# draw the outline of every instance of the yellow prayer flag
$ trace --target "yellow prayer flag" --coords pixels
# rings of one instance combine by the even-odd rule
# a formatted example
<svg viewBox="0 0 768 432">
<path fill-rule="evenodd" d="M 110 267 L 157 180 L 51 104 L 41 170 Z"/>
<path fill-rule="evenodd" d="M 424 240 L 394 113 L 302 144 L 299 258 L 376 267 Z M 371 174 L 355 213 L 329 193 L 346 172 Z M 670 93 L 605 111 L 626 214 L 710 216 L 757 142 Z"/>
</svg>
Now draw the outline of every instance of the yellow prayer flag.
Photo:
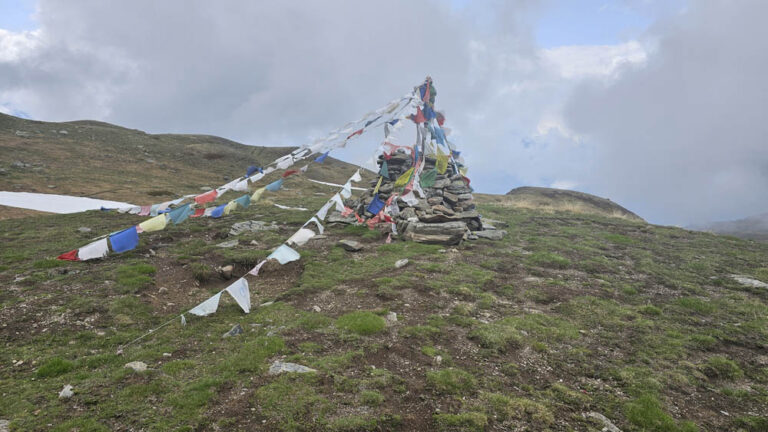
<svg viewBox="0 0 768 432">
<path fill-rule="evenodd" d="M 162 230 L 165 228 L 167 220 L 167 214 L 161 214 L 157 216 L 147 220 L 143 222 L 138 225 L 144 232 L 149 232 Z"/>
<path fill-rule="evenodd" d="M 414 169 L 413 167 L 412 167 L 402 174 L 396 181 L 394 185 L 396 187 L 401 187 L 406 185 L 410 179 L 413 173 Z"/>
<path fill-rule="evenodd" d="M 237 206 L 238 205 L 236 201 L 233 200 L 228 203 L 223 210 L 223 214 L 225 215 L 229 215 L 231 211 L 235 209 Z"/>
<path fill-rule="evenodd" d="M 263 187 L 258 189 L 252 194 L 251 199 L 251 203 L 254 203 L 258 201 L 263 193 L 265 191 L 266 187 Z"/>
<path fill-rule="evenodd" d="M 466 167 L 461 167 L 460 169 L 459 167 L 459 171 L 462 175 L 466 176 L 467 172 L 468 172 L 468 168 Z"/>
<path fill-rule="evenodd" d="M 380 177 L 373 192 L 374 195 L 377 194 L 383 179 L 383 176 L 380 176 Z"/>
</svg>

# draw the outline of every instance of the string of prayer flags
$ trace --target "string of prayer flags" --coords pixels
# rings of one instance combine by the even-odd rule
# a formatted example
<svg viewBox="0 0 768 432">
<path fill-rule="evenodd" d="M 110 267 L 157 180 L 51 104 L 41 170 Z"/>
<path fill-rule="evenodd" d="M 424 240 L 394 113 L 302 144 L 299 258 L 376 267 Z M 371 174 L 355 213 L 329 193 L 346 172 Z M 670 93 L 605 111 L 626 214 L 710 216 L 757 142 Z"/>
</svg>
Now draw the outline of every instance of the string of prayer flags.
<svg viewBox="0 0 768 432">
<path fill-rule="evenodd" d="M 218 308 L 219 301 L 221 296 L 221 292 L 219 292 L 190 310 L 189 313 L 199 316 L 207 316 L 215 313 Z"/>
<path fill-rule="evenodd" d="M 116 253 L 122 253 L 133 249 L 137 247 L 139 242 L 137 228 L 136 226 L 131 226 L 130 228 L 114 233 L 109 236 L 109 241 L 112 251 Z"/>
<path fill-rule="evenodd" d="M 196 203 L 201 205 L 215 200 L 218 194 L 216 190 L 212 190 L 205 193 L 198 195 L 193 199 Z"/>
<path fill-rule="evenodd" d="M 300 254 L 296 251 L 287 245 L 283 244 L 272 252 L 266 259 L 274 259 L 278 261 L 281 265 L 300 259 Z"/>
<path fill-rule="evenodd" d="M 103 258 L 106 257 L 109 251 L 107 238 L 105 238 L 95 241 L 87 245 L 80 248 L 77 254 L 77 258 L 82 261 L 93 259 Z"/>
<path fill-rule="evenodd" d="M 161 214 L 139 224 L 138 226 L 141 232 L 150 232 L 162 230 L 166 227 L 167 221 L 167 217 L 165 214 Z"/>
<path fill-rule="evenodd" d="M 270 184 L 265 187 L 266 191 L 274 192 L 278 191 L 282 186 L 284 180 L 282 178 Z"/>
<path fill-rule="evenodd" d="M 233 297 L 236 302 L 243 310 L 247 315 L 250 311 L 251 303 L 249 288 L 246 278 L 241 278 L 226 288 L 225 291 L 229 293 Z"/>
</svg>

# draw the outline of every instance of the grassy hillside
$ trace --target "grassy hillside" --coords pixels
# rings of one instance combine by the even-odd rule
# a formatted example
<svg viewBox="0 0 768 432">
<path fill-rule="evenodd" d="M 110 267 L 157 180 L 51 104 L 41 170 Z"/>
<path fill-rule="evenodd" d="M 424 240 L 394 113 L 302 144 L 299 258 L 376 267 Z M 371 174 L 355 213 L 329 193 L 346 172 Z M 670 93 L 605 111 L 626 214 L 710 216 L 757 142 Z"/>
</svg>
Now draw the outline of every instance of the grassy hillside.
<svg viewBox="0 0 768 432">
<path fill-rule="evenodd" d="M 525 186 L 516 188 L 504 195 L 491 195 L 486 198 L 496 203 L 513 208 L 535 209 L 546 211 L 565 211 L 584 214 L 593 214 L 602 216 L 623 218 L 631 221 L 642 222 L 642 218 L 632 212 L 608 199 L 581 192 L 568 190 L 550 188 Z"/>
<path fill-rule="evenodd" d="M 203 135 L 150 134 L 105 123 L 92 121 L 54 123 L 26 120 L 0 113 L 0 190 L 64 194 L 128 202 L 140 205 L 157 203 L 183 195 L 201 192 L 201 186 L 216 187 L 244 174 L 248 165 L 264 165 L 291 151 L 291 147 L 258 147 L 248 146 L 218 137 Z M 328 158 L 326 162 L 328 170 L 316 171 L 314 167 L 307 174 L 322 176 L 325 181 L 346 181 L 343 171 L 349 164 Z M 11 212 L 4 208 L 0 212 L 0 218 L 19 215 L 19 211 Z"/>
<path fill-rule="evenodd" d="M 284 266 L 268 265 L 250 282 L 254 304 L 267 303 L 246 315 L 226 296 L 216 314 L 205 319 L 189 316 L 186 328 L 175 322 L 118 355 L 116 348 L 227 286 L 213 268 L 233 263 L 238 277 L 300 226 L 309 213 L 282 211 L 263 202 L 218 220 L 196 219 L 164 231 L 142 235 L 139 249 L 98 262 L 70 263 L 51 260 L 55 255 L 86 243 L 89 237 L 137 222 L 137 216 L 93 212 L 0 221 L 4 242 L 0 255 L 0 396 L 0 419 L 11 420 L 11 430 L 200 430 L 323 430 L 484 431 L 507 430 L 600 430 L 604 424 L 587 413 L 602 413 L 624 431 L 760 431 L 768 429 L 768 291 L 740 286 L 728 276 L 734 272 L 768 280 L 768 245 L 601 216 L 516 209 L 490 202 L 478 206 L 483 215 L 509 223 L 508 234 L 501 243 L 482 240 L 451 248 L 400 242 L 385 244 L 383 234 L 358 227 L 327 227 L 326 236 L 301 248 L 302 260 Z M 264 197 L 283 204 L 319 208 L 329 189 L 295 179 L 288 191 Z M 236 248 L 220 248 L 232 223 L 243 220 L 277 221 L 280 230 L 240 235 Z M 267 367 L 277 358 L 318 369 L 318 373 L 268 376 Z M 350 254 L 334 244 L 344 237 L 365 242 L 365 250 Z M 146 362 L 150 369 L 139 373 L 123 367 L 132 360 Z M 221 338 L 237 322 L 246 330 L 243 335 Z M 57 398 L 65 383 L 75 386 L 72 399 Z M 395 270 L 394 262 L 408 257 L 409 265 Z M 387 313 L 396 312 L 397 322 L 386 323 Z"/>
</svg>

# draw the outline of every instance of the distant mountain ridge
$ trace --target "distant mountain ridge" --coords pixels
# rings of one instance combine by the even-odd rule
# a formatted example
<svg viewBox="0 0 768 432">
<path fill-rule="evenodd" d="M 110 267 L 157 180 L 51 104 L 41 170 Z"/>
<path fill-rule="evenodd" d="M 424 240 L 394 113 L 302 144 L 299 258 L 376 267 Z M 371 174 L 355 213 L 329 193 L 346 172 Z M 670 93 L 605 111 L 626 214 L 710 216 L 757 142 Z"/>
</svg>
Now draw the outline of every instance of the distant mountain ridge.
<svg viewBox="0 0 768 432">
<path fill-rule="evenodd" d="M 725 235 L 729 235 L 740 238 L 764 241 L 768 241 L 768 212 L 745 218 L 729 221 L 722 221 L 692 226 L 690 228 L 696 230 L 705 231 Z"/>
</svg>

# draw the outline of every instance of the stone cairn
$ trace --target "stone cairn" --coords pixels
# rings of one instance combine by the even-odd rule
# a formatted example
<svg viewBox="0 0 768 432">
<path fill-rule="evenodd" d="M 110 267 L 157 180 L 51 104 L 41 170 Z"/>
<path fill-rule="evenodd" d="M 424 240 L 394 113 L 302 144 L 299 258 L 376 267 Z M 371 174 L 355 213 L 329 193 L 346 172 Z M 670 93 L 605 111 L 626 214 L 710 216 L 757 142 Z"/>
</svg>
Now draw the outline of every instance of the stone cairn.
<svg viewBox="0 0 768 432">
<path fill-rule="evenodd" d="M 499 239 L 506 233 L 493 226 L 476 211 L 471 188 L 460 174 L 454 174 L 450 165 L 444 174 L 438 174 L 433 187 L 423 187 L 426 199 L 416 196 L 418 203 L 412 206 L 398 197 L 397 202 L 400 213 L 393 217 L 396 223 L 398 234 L 404 239 L 423 243 L 453 245 L 468 239 L 473 240 L 479 238 Z M 398 150 L 387 161 L 389 178 L 384 177 L 379 189 L 379 198 L 386 202 L 394 192 L 402 192 L 394 187 L 395 180 L 414 165 L 410 153 Z M 372 200 L 377 177 L 368 190 L 362 193 L 362 197 L 349 199 L 344 203 L 362 216 L 374 217 L 365 210 Z M 426 155 L 423 173 L 434 169 L 436 161 L 434 156 Z M 381 154 L 378 161 L 379 168 L 385 159 Z M 355 222 L 353 217 L 344 222 Z M 342 218 L 334 218 L 340 223 Z M 499 222 L 494 221 L 498 227 Z"/>
</svg>

